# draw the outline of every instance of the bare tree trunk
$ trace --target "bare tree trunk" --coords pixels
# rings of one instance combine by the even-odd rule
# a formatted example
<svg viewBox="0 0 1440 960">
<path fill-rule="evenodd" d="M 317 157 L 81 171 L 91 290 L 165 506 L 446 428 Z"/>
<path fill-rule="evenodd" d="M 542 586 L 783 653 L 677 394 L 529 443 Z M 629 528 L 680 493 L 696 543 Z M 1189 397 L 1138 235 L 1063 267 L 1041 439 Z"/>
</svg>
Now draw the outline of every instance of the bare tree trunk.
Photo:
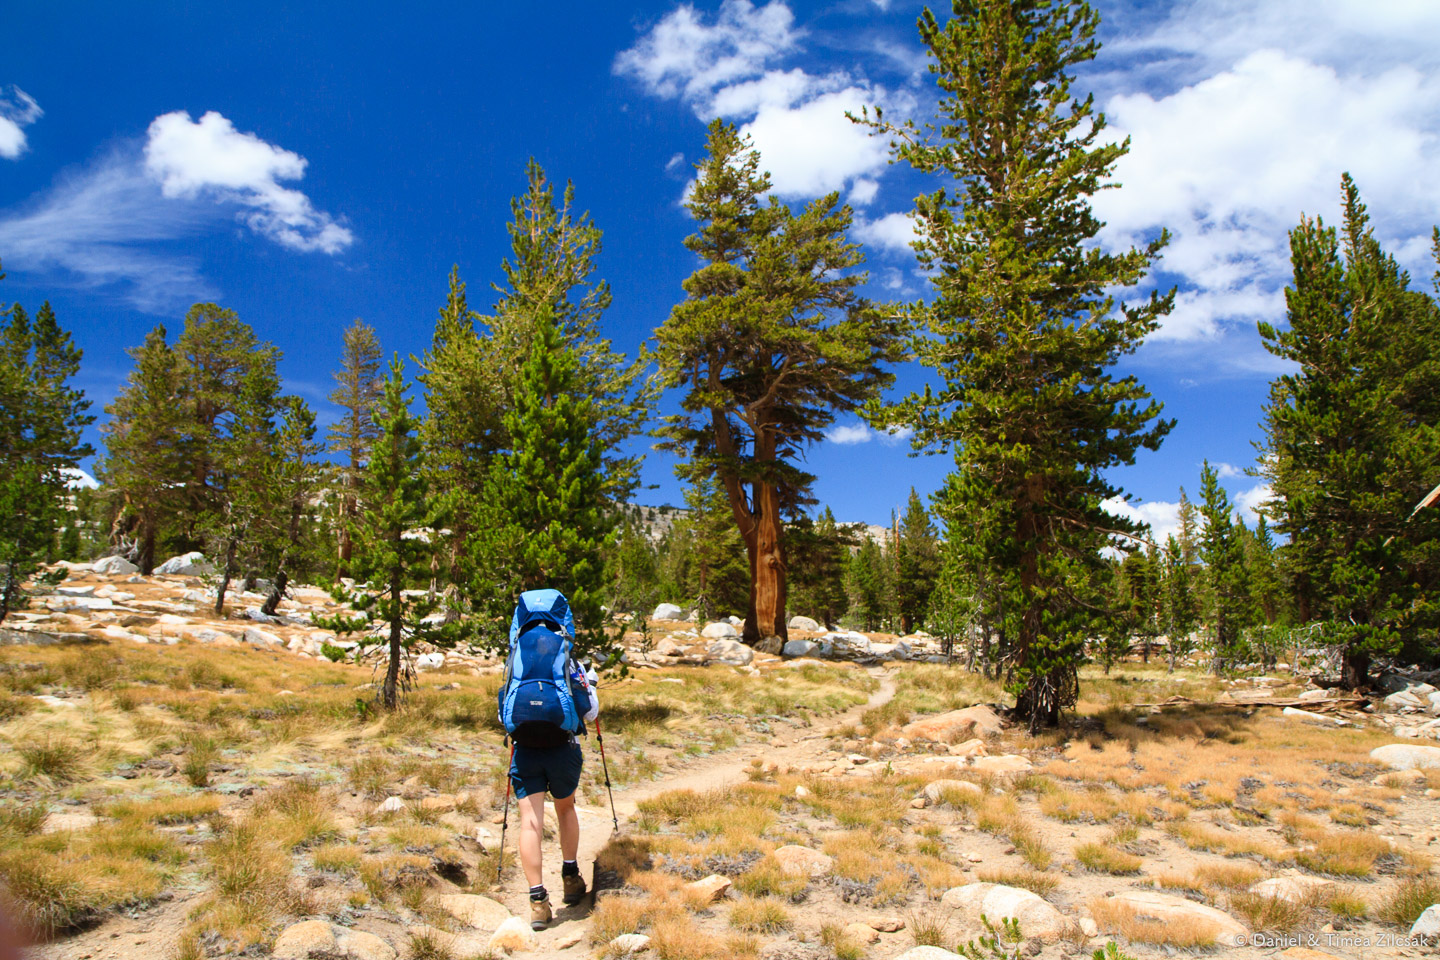
<svg viewBox="0 0 1440 960">
<path fill-rule="evenodd" d="M 237 550 L 237 538 L 232 535 L 227 540 L 220 582 L 217 586 L 217 593 L 214 611 L 216 617 L 222 617 L 224 612 L 224 603 L 233 574 L 235 557 Z"/>
<path fill-rule="evenodd" d="M 272 588 L 261 609 L 264 615 L 274 617 L 278 609 L 278 604 L 284 597 L 289 578 L 286 566 L 288 559 L 288 552 L 282 559 L 274 578 Z"/>
<path fill-rule="evenodd" d="M 745 643 L 755 646 L 771 638 L 778 638 L 782 644 L 788 637 L 785 619 L 785 608 L 787 588 L 778 492 L 773 485 L 756 484 L 757 514 L 752 544 L 747 543 L 747 550 L 751 555 L 752 580 L 751 609 L 744 628 Z"/>
<path fill-rule="evenodd" d="M 1358 650 L 1348 645 L 1342 649 L 1341 668 L 1341 688 L 1349 690 L 1360 690 L 1369 686 L 1369 678 L 1368 674 L 1371 661 L 1371 657 L 1368 651 Z"/>
<path fill-rule="evenodd" d="M 402 609 L 400 602 L 402 595 L 402 585 L 399 571 L 392 571 L 391 593 L 395 606 L 395 612 L 390 621 L 389 646 L 389 655 L 386 674 L 382 690 L 383 702 L 386 708 L 393 711 L 398 705 L 398 683 L 402 650 L 402 632 L 403 628 Z"/>
</svg>

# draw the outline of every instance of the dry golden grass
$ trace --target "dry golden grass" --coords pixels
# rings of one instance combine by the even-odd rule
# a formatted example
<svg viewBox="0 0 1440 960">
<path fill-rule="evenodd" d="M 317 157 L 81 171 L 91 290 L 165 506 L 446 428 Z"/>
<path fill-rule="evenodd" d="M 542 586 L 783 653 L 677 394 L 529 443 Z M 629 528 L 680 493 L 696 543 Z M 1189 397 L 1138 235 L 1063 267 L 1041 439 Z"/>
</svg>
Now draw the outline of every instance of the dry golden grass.
<svg viewBox="0 0 1440 960">
<path fill-rule="evenodd" d="M 1054 891 L 1058 887 L 1060 879 L 1054 875 L 1027 869 L 1009 869 L 1003 868 L 986 868 L 977 872 L 977 879 L 981 882 L 988 882 L 1027 889 L 1043 897 Z"/>
<path fill-rule="evenodd" d="M 730 912 L 728 921 L 731 926 L 741 930 L 756 933 L 774 934 L 792 928 L 794 921 L 783 901 L 773 897 L 756 898 L 752 897 L 742 897 L 736 901 Z"/>
<path fill-rule="evenodd" d="M 1293 859 L 1293 852 L 1264 839 L 1254 837 L 1245 833 L 1199 822 L 1168 823 L 1166 831 L 1191 849 L 1217 853 L 1232 857 L 1256 857 L 1275 863 L 1287 863 Z"/>
<path fill-rule="evenodd" d="M 1038 870 L 1048 869 L 1053 857 L 1045 846 L 1039 830 L 1020 810 L 1013 797 L 990 797 L 978 808 L 976 822 L 979 829 L 1008 839 L 1028 865 Z"/>
<path fill-rule="evenodd" d="M 160 825 L 173 825 L 194 822 L 216 813 L 220 807 L 220 797 L 212 794 L 188 794 L 162 797 L 146 801 L 122 801 L 106 805 L 101 809 L 105 815 L 119 819 L 133 819 Z"/>
<path fill-rule="evenodd" d="M 1133 942 L 1175 947 L 1181 949 L 1203 948 L 1215 945 L 1220 938 L 1221 930 L 1211 922 L 1198 918 L 1158 922 L 1142 916 L 1127 904 L 1108 898 L 1093 898 L 1087 904 L 1099 928 L 1104 932 L 1122 937 Z"/>
<path fill-rule="evenodd" d="M 1245 890 L 1268 875 L 1257 866 L 1245 862 L 1201 863 L 1188 874 L 1162 874 L 1156 878 L 1160 885 L 1167 889 L 1188 890 L 1208 894 L 1224 891 Z"/>
<path fill-rule="evenodd" d="M 822 924 L 819 933 L 820 942 L 831 950 L 836 960 L 861 960 L 865 951 L 864 945 L 850 935 L 841 924 L 834 923 Z"/>
<path fill-rule="evenodd" d="M 1074 854 L 1078 862 L 1089 871 L 1117 876 L 1138 874 L 1143 864 L 1142 858 L 1126 852 L 1106 842 L 1093 842 L 1079 845 L 1074 848 Z"/>
<path fill-rule="evenodd" d="M 1414 922 L 1426 908 L 1440 901 L 1440 879 L 1428 876 L 1416 876 L 1403 879 L 1384 897 L 1375 911 L 1376 917 L 1383 922 L 1396 926 L 1406 927 Z"/>
<path fill-rule="evenodd" d="M 1315 820 L 1296 813 L 1288 813 L 1282 817 L 1287 839 L 1298 846 L 1295 859 L 1299 866 L 1316 873 L 1340 876 L 1367 877 L 1373 873 L 1378 859 L 1392 853 L 1388 842 L 1370 833 L 1348 830 L 1332 830 Z"/>
</svg>

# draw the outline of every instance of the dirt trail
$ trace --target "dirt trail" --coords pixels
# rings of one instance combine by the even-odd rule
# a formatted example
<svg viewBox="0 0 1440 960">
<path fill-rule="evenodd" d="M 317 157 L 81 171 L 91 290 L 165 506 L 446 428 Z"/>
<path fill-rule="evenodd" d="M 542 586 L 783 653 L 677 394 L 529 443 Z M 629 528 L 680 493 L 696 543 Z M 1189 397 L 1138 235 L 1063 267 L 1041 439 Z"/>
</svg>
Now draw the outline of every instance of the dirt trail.
<svg viewBox="0 0 1440 960">
<path fill-rule="evenodd" d="M 753 759 L 760 758 L 768 764 L 795 766 L 809 763 L 830 752 L 827 739 L 830 732 L 858 721 L 864 712 L 887 703 L 896 693 L 895 681 L 887 670 L 871 667 L 867 672 L 881 684 L 866 702 L 829 719 L 825 727 L 792 729 L 766 742 L 748 743 L 688 764 L 672 775 L 615 790 L 615 809 L 622 831 L 642 801 L 672 790 L 708 790 L 745 781 Z M 601 806 L 577 806 L 582 831 L 578 858 L 588 883 L 594 857 L 609 841 L 614 829 L 608 804 Z M 562 951 L 553 945 L 575 933 L 575 921 L 584 919 L 582 908 L 564 908 L 549 929 L 538 934 L 539 949 L 525 956 L 539 960 L 575 956 L 574 949 Z M 545 845 L 544 882 L 558 908 L 561 883 L 557 842 L 548 839 Z M 517 867 L 507 877 L 511 888 L 497 898 L 516 915 L 528 916 L 528 902 Z M 587 763 L 599 763 L 598 753 L 587 747 Z M 513 845 L 513 821 L 511 834 L 506 845 Z"/>
</svg>

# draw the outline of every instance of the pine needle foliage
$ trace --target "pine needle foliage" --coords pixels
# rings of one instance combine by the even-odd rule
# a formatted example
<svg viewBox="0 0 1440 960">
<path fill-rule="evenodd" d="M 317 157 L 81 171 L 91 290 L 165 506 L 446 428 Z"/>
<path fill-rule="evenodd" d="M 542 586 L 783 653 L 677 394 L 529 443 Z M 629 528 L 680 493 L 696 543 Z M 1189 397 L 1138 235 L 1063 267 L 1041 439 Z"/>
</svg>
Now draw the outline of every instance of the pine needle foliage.
<svg viewBox="0 0 1440 960">
<path fill-rule="evenodd" d="M 950 548 L 972 556 L 980 580 L 996 583 L 1006 595 L 1001 632 L 1009 647 L 1010 679 L 1019 717 L 1033 729 L 1058 722 L 1059 709 L 1075 702 L 1082 643 L 1093 624 L 1091 587 L 1103 547 L 1113 532 L 1135 532 L 1101 508 L 1102 501 L 1119 494 L 1106 472 L 1132 462 L 1139 448 L 1156 449 L 1172 425 L 1135 377 L 1116 378 L 1110 368 L 1135 349 L 1171 307 L 1174 293 L 1120 306 L 1104 291 L 1138 285 L 1168 239 L 1164 234 L 1143 247 L 1111 253 L 1093 243 L 1101 227 L 1088 198 L 1103 187 L 1129 143 L 1106 143 L 1104 116 L 1072 92 L 1071 70 L 1096 57 L 1098 15 L 1079 0 L 954 0 L 953 18 L 943 24 L 927 9 L 918 24 L 941 93 L 936 124 L 888 123 L 879 111 L 858 119 L 892 138 L 894 157 L 947 182 L 917 199 L 915 247 L 920 263 L 933 276 L 934 298 L 913 308 L 922 330 L 914 349 L 943 382 L 877 415 L 878 424 L 912 426 L 916 447 L 955 451 L 956 465 L 940 497 L 939 512 L 953 535 Z"/>
</svg>

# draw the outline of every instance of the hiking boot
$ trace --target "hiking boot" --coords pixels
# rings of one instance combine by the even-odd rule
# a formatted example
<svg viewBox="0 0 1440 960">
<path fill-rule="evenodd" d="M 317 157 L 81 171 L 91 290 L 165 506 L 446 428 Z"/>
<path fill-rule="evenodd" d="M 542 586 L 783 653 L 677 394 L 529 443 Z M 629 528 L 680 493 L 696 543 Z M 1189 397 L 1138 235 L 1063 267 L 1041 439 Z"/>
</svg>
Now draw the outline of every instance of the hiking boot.
<svg viewBox="0 0 1440 960">
<path fill-rule="evenodd" d="M 575 875 L 562 875 L 563 891 L 562 903 L 568 906 L 577 904 L 584 898 L 587 892 L 587 886 L 578 871 Z"/>
<path fill-rule="evenodd" d="M 544 900 L 531 900 L 531 925 L 533 930 L 538 931 L 543 930 L 554 917 L 548 895 Z"/>
</svg>

